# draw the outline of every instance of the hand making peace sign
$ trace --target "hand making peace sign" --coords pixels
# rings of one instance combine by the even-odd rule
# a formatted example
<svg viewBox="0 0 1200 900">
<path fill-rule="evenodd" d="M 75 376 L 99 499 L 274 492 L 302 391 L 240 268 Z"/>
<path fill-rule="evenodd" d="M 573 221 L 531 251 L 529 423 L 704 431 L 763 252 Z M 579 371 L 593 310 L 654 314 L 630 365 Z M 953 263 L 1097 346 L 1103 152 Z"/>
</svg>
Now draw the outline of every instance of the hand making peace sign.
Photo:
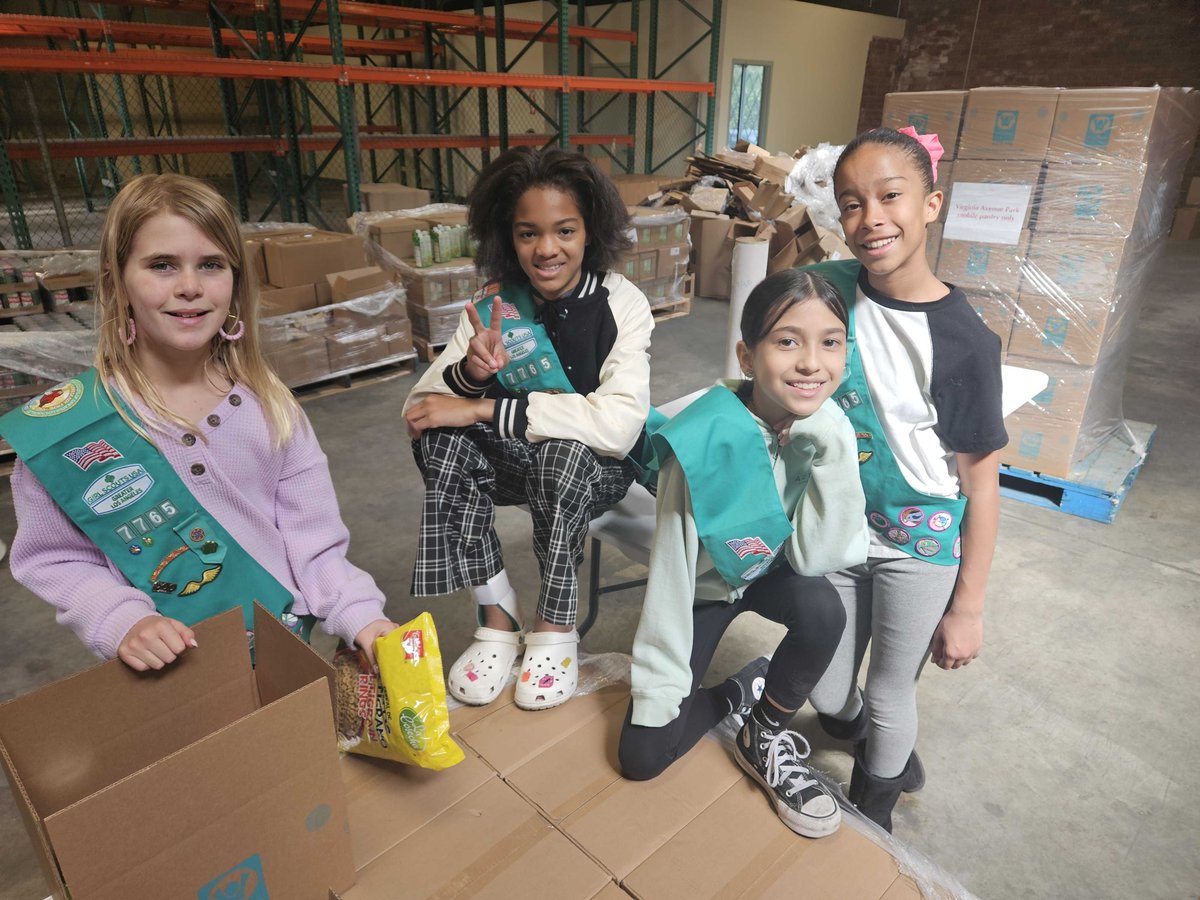
<svg viewBox="0 0 1200 900">
<path fill-rule="evenodd" d="M 466 360 L 467 373 L 475 381 L 479 383 L 488 381 L 506 365 L 509 359 L 501 336 L 503 314 L 501 298 L 497 294 L 492 301 L 489 327 L 485 328 L 478 312 L 473 304 L 469 303 L 466 308 L 468 318 L 475 332 L 468 345 Z"/>
</svg>

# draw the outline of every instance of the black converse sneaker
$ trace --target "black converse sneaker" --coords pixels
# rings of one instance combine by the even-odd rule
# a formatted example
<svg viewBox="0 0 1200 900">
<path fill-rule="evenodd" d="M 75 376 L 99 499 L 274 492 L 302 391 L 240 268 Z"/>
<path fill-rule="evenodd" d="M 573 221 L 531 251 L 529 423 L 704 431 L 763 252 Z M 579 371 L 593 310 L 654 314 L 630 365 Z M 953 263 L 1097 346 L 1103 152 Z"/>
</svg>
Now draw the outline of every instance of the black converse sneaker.
<svg viewBox="0 0 1200 900">
<path fill-rule="evenodd" d="M 833 834 L 840 825 L 841 812 L 835 799 L 813 778 L 811 770 L 801 762 L 811 751 L 807 741 L 798 733 L 784 729 L 772 731 L 762 726 L 754 715 L 749 715 L 737 738 L 735 756 L 739 766 L 758 782 L 773 803 L 779 816 L 790 829 L 803 836 L 815 838 Z M 800 754 L 796 745 L 797 740 L 803 743 L 804 752 Z"/>
<path fill-rule="evenodd" d="M 733 687 L 731 716 L 739 729 L 750 715 L 752 707 L 762 698 L 765 687 L 765 678 L 770 660 L 764 656 L 750 662 L 727 680 Z"/>
</svg>

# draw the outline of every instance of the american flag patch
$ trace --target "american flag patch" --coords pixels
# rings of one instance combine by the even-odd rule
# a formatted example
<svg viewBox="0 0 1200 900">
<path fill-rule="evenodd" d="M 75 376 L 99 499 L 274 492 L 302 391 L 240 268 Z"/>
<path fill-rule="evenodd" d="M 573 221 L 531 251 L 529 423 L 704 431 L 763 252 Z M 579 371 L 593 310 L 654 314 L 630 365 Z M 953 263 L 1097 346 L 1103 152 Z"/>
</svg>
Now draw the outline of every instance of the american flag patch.
<svg viewBox="0 0 1200 900">
<path fill-rule="evenodd" d="M 726 541 L 727 546 L 741 559 L 751 554 L 755 554 L 769 557 L 773 555 L 773 551 L 758 536 Z"/>
<path fill-rule="evenodd" d="M 521 317 L 520 313 L 516 306 L 510 303 L 502 301 L 501 306 L 502 319 L 520 319 Z"/>
<path fill-rule="evenodd" d="M 67 451 L 63 454 L 65 458 L 76 464 L 79 468 L 86 471 L 90 466 L 98 462 L 123 458 L 121 453 L 104 440 L 97 440 Z"/>
</svg>

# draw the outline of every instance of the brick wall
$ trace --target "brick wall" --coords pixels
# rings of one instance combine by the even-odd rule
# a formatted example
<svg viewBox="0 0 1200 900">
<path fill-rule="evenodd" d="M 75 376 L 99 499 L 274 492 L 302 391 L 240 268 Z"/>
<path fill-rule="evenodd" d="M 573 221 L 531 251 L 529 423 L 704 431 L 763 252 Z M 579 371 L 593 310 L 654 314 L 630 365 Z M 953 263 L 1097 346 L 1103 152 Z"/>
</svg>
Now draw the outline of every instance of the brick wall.
<svg viewBox="0 0 1200 900">
<path fill-rule="evenodd" d="M 1015 3 L 1010 0 L 907 0 L 901 11 L 907 26 L 887 89 L 867 86 L 877 74 L 869 57 L 864 102 L 890 90 L 907 91 L 955 89 L 995 85 L 1042 85 L 1067 87 L 1173 85 L 1200 88 L 1200 3 L 1190 0 L 1048 0 L 1037 4 Z M 1200 151 L 1196 149 L 1188 166 L 1188 176 L 1200 174 Z"/>
<path fill-rule="evenodd" d="M 896 75 L 896 66 L 901 47 L 901 39 L 874 37 L 869 46 L 857 128 L 858 133 L 880 124 L 884 99 Z"/>
</svg>

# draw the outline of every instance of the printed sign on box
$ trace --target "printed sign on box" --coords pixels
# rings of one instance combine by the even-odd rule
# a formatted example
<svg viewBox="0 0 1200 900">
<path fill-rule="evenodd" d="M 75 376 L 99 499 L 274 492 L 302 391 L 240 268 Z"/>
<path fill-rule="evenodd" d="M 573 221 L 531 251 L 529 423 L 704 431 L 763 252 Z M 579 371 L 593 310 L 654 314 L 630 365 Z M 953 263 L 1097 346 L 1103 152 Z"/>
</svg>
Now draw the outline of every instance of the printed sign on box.
<svg viewBox="0 0 1200 900">
<path fill-rule="evenodd" d="M 963 240 L 1011 245 L 1018 243 L 1031 196 L 1031 186 L 1027 184 L 994 184 L 959 182 L 955 184 L 943 237 L 949 240 Z"/>
</svg>

